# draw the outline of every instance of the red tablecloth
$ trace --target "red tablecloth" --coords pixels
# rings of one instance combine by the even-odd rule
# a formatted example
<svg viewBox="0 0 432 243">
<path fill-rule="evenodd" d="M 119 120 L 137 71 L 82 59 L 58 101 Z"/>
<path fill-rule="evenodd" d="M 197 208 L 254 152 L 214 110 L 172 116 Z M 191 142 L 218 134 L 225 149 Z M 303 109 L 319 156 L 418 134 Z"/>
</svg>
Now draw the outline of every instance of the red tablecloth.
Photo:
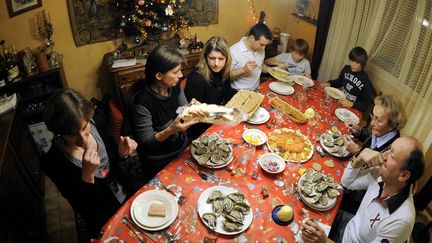
<svg viewBox="0 0 432 243">
<path fill-rule="evenodd" d="M 338 184 L 344 169 L 336 160 L 342 163 L 346 163 L 347 159 L 340 159 L 332 157 L 321 157 L 315 152 L 308 162 L 298 165 L 295 169 L 289 168 L 289 164 L 282 173 L 276 175 L 268 174 L 260 168 L 257 160 L 261 154 L 268 152 L 267 145 L 257 147 L 254 158 L 247 165 L 247 169 L 239 169 L 233 177 L 225 168 L 213 170 L 215 174 L 223 180 L 226 186 L 234 187 L 245 194 L 251 206 L 253 217 L 253 221 L 249 228 L 241 234 L 233 236 L 226 236 L 215 233 L 204 225 L 197 212 L 197 201 L 200 195 L 205 189 L 219 184 L 221 182 L 213 178 L 205 182 L 191 169 L 184 164 L 185 160 L 193 161 L 190 154 L 190 146 L 180 156 L 166 167 L 152 180 L 127 201 L 103 227 L 103 234 L 99 241 L 106 242 L 119 239 L 125 242 L 139 242 L 138 238 L 121 221 L 124 215 L 130 216 L 130 208 L 133 201 L 142 192 L 155 189 L 159 181 L 168 186 L 176 192 L 185 195 L 187 199 L 185 204 L 179 208 L 178 219 L 167 230 L 172 230 L 179 220 L 179 225 L 176 230 L 180 229 L 180 242 L 201 242 L 205 236 L 212 238 L 218 238 L 218 242 L 229 242 L 245 240 L 266 240 L 281 242 L 286 241 L 293 242 L 295 235 L 299 230 L 299 222 L 306 217 L 315 218 L 325 224 L 331 225 L 338 210 L 341 198 L 339 195 L 336 205 L 331 209 L 325 212 L 316 212 L 306 206 L 299 197 L 298 193 L 293 193 L 292 187 L 299 179 L 298 168 L 310 168 L 314 162 L 320 163 L 324 171 L 333 175 Z M 325 93 L 316 85 L 306 91 L 307 100 L 299 99 L 303 92 L 300 86 L 294 84 L 295 92 L 292 96 L 279 96 L 303 111 L 310 106 L 321 116 L 316 127 L 320 133 L 336 125 L 344 133 L 348 132 L 345 126 L 334 114 L 335 109 L 341 107 L 334 101 L 325 102 Z M 266 124 L 260 125 L 252 125 L 244 123 L 232 127 L 216 125 L 212 126 L 206 133 L 216 133 L 225 138 L 232 138 L 234 145 L 234 164 L 241 155 L 240 147 L 244 142 L 241 137 L 244 130 L 248 128 L 255 127 L 267 133 L 271 130 Z M 274 207 L 281 204 L 287 204 L 293 207 L 295 216 L 294 220 L 289 226 L 280 226 L 271 220 L 271 212 Z M 270 111 L 271 119 L 274 118 L 274 110 L 268 102 L 269 97 L 276 95 L 269 88 L 269 84 L 274 79 L 270 79 L 261 84 L 258 91 L 266 96 L 261 106 Z M 289 120 L 283 120 L 280 126 L 300 130 L 303 134 L 308 135 L 312 143 L 317 144 L 312 138 L 313 130 L 307 124 L 299 125 Z M 152 233 L 156 241 L 164 241 L 166 237 L 163 231 Z M 333 159 L 336 165 L 332 168 L 325 165 L 324 160 Z M 263 185 L 269 189 L 269 198 L 263 198 L 262 192 Z M 254 171 L 258 171 L 258 178 L 253 180 L 252 175 Z M 360 118 L 360 112 L 350 109 L 354 111 Z M 209 171 L 210 169 L 200 168 Z"/>
</svg>

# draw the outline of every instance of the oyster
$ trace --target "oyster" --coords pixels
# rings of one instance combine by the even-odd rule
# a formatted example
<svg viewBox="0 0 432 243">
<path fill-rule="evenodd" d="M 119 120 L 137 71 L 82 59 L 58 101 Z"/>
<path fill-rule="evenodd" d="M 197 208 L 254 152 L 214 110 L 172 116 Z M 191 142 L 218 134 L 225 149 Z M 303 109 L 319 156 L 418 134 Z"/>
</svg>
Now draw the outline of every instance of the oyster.
<svg viewBox="0 0 432 243">
<path fill-rule="evenodd" d="M 207 135 L 203 135 L 203 136 L 199 138 L 199 141 L 204 145 L 208 145 L 209 139 L 209 135 L 205 134 Z"/>
<path fill-rule="evenodd" d="M 215 200 L 213 200 L 213 209 L 214 213 L 218 216 L 221 215 L 224 209 L 224 205 L 223 200 L 222 198 L 218 198 Z"/>
<path fill-rule="evenodd" d="M 202 216 L 203 220 L 206 222 L 209 227 L 214 229 L 215 227 L 216 229 L 216 223 L 217 215 L 213 213 L 204 213 Z"/>
<path fill-rule="evenodd" d="M 342 136 L 341 132 L 339 130 L 335 132 L 333 132 L 332 137 L 336 139 Z"/>
<path fill-rule="evenodd" d="M 240 202 L 238 203 L 233 206 L 233 210 L 241 211 L 244 215 L 245 215 L 249 214 L 250 210 L 250 206 L 246 203 L 244 202 Z"/>
<path fill-rule="evenodd" d="M 223 198 L 222 192 L 218 190 L 214 190 L 213 193 L 212 191 L 206 201 L 208 203 L 210 203 L 219 198 Z"/>
<path fill-rule="evenodd" d="M 319 203 L 324 206 L 325 206 L 327 205 L 329 200 L 326 192 L 324 193 L 323 193 L 319 200 Z"/>
<path fill-rule="evenodd" d="M 230 214 L 224 213 L 223 216 L 226 220 L 230 222 L 235 223 L 243 224 L 242 221 L 235 217 Z"/>
<path fill-rule="evenodd" d="M 198 164 L 202 165 L 206 164 L 209 160 L 211 156 L 211 154 L 207 153 L 209 154 L 204 154 L 197 157 L 196 158 L 196 159 L 198 163 Z"/>
<path fill-rule="evenodd" d="M 217 146 L 217 140 L 210 140 L 208 144 L 208 147 L 210 151 L 214 152 L 216 150 Z"/>
<path fill-rule="evenodd" d="M 318 171 L 318 173 L 317 171 L 313 177 L 313 182 L 317 182 L 318 181 L 324 177 L 324 174 L 320 171 Z"/>
<path fill-rule="evenodd" d="M 225 197 L 223 201 L 223 203 L 224 211 L 228 213 L 232 210 L 234 206 L 234 202 L 230 199 L 227 197 Z"/>
<path fill-rule="evenodd" d="M 226 220 L 223 223 L 223 225 L 224 229 L 228 232 L 234 232 L 242 230 L 243 226 L 242 224 L 234 223 L 230 222 Z"/>
<path fill-rule="evenodd" d="M 193 146 L 198 149 L 205 146 L 200 140 L 193 140 L 192 143 Z"/>
<path fill-rule="evenodd" d="M 244 219 L 244 216 L 242 212 L 234 209 L 235 210 L 231 210 L 231 213 L 230 211 L 229 215 L 238 220 L 239 223 L 242 223 Z"/>
<path fill-rule="evenodd" d="M 196 148 L 195 154 L 198 155 L 208 154 L 210 151 L 211 150 L 207 147 L 203 146 L 204 147 L 201 147 L 197 149 Z"/>
<path fill-rule="evenodd" d="M 224 139 L 220 138 L 217 134 L 214 133 L 210 135 L 204 135 L 200 138 L 193 141 L 192 142 L 193 145 L 191 151 L 193 157 L 197 160 L 198 164 L 203 165 L 210 167 L 214 167 L 225 164 L 231 159 L 233 155 L 232 144 L 229 139 Z"/>
<path fill-rule="evenodd" d="M 334 141 L 335 146 L 336 145 L 339 146 L 343 146 L 344 145 L 344 141 L 343 141 L 342 137 L 339 138 Z"/>
<path fill-rule="evenodd" d="M 211 162 L 215 164 L 219 164 L 220 160 L 221 162 L 222 156 L 220 154 L 216 153 L 215 153 L 211 155 L 210 160 Z"/>
<path fill-rule="evenodd" d="M 245 196 L 243 194 L 239 193 L 232 193 L 226 196 L 236 203 L 243 202 L 245 198 Z"/>
<path fill-rule="evenodd" d="M 311 203 L 315 204 L 316 203 L 319 201 L 322 195 L 322 193 L 317 193 L 311 198 L 310 199 Z"/>
<path fill-rule="evenodd" d="M 322 180 L 318 183 L 317 183 L 315 187 L 318 192 L 322 192 L 326 190 L 328 186 L 328 183 L 323 180 Z"/>
<path fill-rule="evenodd" d="M 332 199 L 337 197 L 339 194 L 339 192 L 335 189 L 331 188 L 327 190 L 328 197 Z"/>
<path fill-rule="evenodd" d="M 312 182 L 313 180 L 313 178 L 315 174 L 315 170 L 311 169 L 308 169 L 305 174 L 304 177 L 304 181 L 308 181 Z"/>
</svg>

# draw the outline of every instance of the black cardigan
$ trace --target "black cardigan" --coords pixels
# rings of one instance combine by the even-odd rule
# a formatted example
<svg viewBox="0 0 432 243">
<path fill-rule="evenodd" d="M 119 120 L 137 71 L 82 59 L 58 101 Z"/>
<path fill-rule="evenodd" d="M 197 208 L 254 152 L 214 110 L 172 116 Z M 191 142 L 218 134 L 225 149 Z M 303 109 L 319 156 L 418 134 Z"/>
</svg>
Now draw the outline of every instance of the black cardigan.
<svg viewBox="0 0 432 243">
<path fill-rule="evenodd" d="M 97 235 L 101 228 L 117 210 L 121 205 L 109 187 L 109 183 L 114 179 L 123 186 L 124 191 L 127 196 L 126 200 L 132 193 L 130 184 L 121 172 L 117 162 L 121 159 L 118 155 L 116 145 L 109 136 L 107 131 L 106 122 L 102 115 L 95 113 L 93 120 L 98 131 L 105 145 L 109 159 L 110 169 L 108 176 L 104 178 L 95 178 L 95 183 L 93 184 L 82 181 L 81 176 L 81 169 L 75 165 L 62 153 L 57 146 L 52 145 L 47 154 L 42 157 L 41 162 L 41 167 L 47 176 L 51 179 L 63 196 L 70 204 L 75 211 L 83 215 L 89 228 L 90 232 L 93 237 Z"/>
</svg>

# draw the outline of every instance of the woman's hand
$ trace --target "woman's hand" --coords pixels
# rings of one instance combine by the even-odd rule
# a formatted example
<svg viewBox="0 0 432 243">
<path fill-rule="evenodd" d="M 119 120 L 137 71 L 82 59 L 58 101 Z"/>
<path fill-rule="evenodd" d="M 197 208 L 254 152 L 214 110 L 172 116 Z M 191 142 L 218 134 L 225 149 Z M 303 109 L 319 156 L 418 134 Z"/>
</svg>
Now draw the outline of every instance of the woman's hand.
<svg viewBox="0 0 432 243">
<path fill-rule="evenodd" d="M 127 135 L 126 137 L 120 136 L 119 140 L 118 149 L 118 153 L 121 158 L 126 158 L 130 155 L 135 151 L 137 147 L 137 143 Z"/>
<path fill-rule="evenodd" d="M 177 116 L 173 123 L 171 125 L 172 129 L 176 132 L 184 132 L 191 126 L 199 122 L 195 120 L 185 121 L 179 116 Z"/>
<path fill-rule="evenodd" d="M 349 99 L 344 98 L 346 99 L 342 99 L 338 100 L 338 103 L 344 107 L 351 108 L 349 107 L 353 107 L 353 102 L 348 100 Z"/>
<path fill-rule="evenodd" d="M 202 103 L 194 98 L 192 98 L 190 102 L 190 104 L 200 104 Z"/>
<path fill-rule="evenodd" d="M 346 145 L 346 150 L 351 154 L 352 154 L 356 153 L 360 151 L 362 147 L 358 144 L 354 142 L 350 136 L 343 136 L 343 140 L 345 145 Z"/>
<path fill-rule="evenodd" d="M 324 231 L 318 224 L 311 220 L 307 219 L 305 221 L 300 224 L 302 233 L 302 238 L 306 241 L 312 243 L 326 243 L 327 237 Z"/>
<path fill-rule="evenodd" d="M 96 149 L 91 149 L 85 148 L 84 151 L 82 161 L 82 171 L 81 176 L 83 181 L 94 184 L 94 178 L 96 171 L 97 168 L 100 164 L 100 158 L 98 153 Z"/>
</svg>

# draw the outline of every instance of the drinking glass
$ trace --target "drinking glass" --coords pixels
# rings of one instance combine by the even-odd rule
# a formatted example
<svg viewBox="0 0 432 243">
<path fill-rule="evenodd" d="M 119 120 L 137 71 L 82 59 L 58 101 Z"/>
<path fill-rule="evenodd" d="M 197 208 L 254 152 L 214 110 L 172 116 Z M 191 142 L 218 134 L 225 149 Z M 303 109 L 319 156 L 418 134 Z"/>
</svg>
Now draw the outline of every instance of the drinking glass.
<svg viewBox="0 0 432 243">
<path fill-rule="evenodd" d="M 242 154 L 242 159 L 241 161 L 244 166 L 246 166 L 249 160 L 253 159 L 253 158 L 255 154 L 255 146 L 248 143 L 245 143 L 242 148 L 241 150 Z"/>
<path fill-rule="evenodd" d="M 275 121 L 277 127 L 280 128 L 282 125 L 284 121 L 284 115 L 281 111 L 277 110 L 274 111 L 274 116 L 276 120 Z"/>
</svg>

